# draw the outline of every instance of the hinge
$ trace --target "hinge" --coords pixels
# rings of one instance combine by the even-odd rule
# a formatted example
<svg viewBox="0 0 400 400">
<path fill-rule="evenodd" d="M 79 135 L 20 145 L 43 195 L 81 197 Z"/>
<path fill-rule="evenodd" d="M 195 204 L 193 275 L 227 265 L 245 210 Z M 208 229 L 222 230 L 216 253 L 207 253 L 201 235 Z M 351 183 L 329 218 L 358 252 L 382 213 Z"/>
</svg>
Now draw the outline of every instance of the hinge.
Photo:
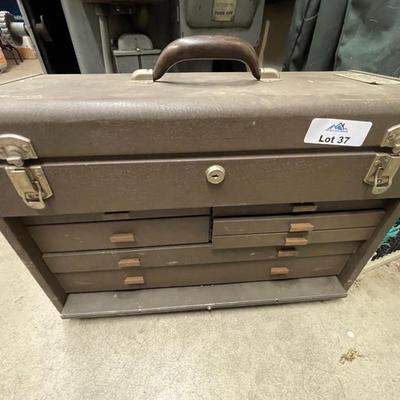
<svg viewBox="0 0 400 400">
<path fill-rule="evenodd" d="M 397 154 L 398 153 L 400 153 L 400 124 L 398 125 L 392 126 L 392 127 L 388 129 L 381 143 L 381 147 L 391 147 L 393 152 Z"/>
<path fill-rule="evenodd" d="M 398 170 L 400 166 L 400 155 L 393 155 L 385 153 L 377 153 L 373 161 L 367 174 L 364 179 L 364 182 L 372 186 L 372 194 L 377 195 L 381 194 L 388 190 L 392 186 L 392 181 Z"/>
<path fill-rule="evenodd" d="M 24 160 L 31 159 L 36 159 L 38 158 L 31 142 L 28 138 L 19 135 L 13 134 L 2 134 L 0 137 L 0 159 L 6 160 L 9 164 L 21 167 L 23 166 Z"/>
<path fill-rule="evenodd" d="M 53 193 L 41 166 L 24 166 L 24 161 L 30 159 L 36 159 L 38 158 L 30 139 L 16 134 L 2 134 L 0 137 L 0 159 L 6 160 L 10 166 L 5 167 L 6 172 L 15 189 L 27 206 L 36 209 L 41 209 L 45 208 L 45 204 L 44 200 L 52 196 Z"/>
</svg>

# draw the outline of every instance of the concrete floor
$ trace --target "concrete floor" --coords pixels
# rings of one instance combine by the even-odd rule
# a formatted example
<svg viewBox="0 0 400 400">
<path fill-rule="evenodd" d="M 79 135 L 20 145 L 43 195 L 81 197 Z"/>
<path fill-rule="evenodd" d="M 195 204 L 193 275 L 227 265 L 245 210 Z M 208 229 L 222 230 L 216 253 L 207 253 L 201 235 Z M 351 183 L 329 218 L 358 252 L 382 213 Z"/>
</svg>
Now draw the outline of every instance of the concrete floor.
<svg viewBox="0 0 400 400">
<path fill-rule="evenodd" d="M 186 399 L 275 399 L 398 399 L 400 388 L 400 315 L 399 311 L 400 261 L 365 272 L 346 299 L 324 302 L 213 311 L 89 320 L 61 320 L 53 307 L 4 239 L 0 236 L 0 398 L 29 400 L 120 399 Z"/>
</svg>

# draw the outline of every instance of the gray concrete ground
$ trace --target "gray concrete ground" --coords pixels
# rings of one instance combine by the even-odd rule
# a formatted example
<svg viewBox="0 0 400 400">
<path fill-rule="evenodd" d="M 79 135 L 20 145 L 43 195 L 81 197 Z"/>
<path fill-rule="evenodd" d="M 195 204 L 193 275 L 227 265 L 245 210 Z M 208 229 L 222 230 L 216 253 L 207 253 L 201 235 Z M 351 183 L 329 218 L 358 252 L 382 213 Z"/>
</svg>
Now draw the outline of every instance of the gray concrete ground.
<svg viewBox="0 0 400 400">
<path fill-rule="evenodd" d="M 399 312 L 400 262 L 370 270 L 363 274 L 346 299 L 324 302 L 201 312 L 87 320 L 61 320 L 55 310 L 9 246 L 1 236 L 0 243 L 0 399 L 42 400 L 47 399 L 67 400 L 82 399 L 169 399 L 275 399 L 398 399 L 400 388 L 400 316 Z"/>
</svg>

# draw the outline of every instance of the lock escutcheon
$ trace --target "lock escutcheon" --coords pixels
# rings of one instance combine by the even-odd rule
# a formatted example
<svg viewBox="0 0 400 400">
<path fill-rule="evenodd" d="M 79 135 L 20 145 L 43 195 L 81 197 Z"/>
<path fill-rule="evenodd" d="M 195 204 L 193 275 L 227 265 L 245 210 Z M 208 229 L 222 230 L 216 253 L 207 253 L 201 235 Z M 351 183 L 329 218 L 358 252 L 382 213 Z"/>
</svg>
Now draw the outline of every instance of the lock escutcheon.
<svg viewBox="0 0 400 400">
<path fill-rule="evenodd" d="M 206 177 L 208 182 L 212 184 L 219 184 L 224 181 L 225 175 L 225 170 L 222 166 L 218 165 L 214 165 L 209 167 L 206 171 Z"/>
</svg>

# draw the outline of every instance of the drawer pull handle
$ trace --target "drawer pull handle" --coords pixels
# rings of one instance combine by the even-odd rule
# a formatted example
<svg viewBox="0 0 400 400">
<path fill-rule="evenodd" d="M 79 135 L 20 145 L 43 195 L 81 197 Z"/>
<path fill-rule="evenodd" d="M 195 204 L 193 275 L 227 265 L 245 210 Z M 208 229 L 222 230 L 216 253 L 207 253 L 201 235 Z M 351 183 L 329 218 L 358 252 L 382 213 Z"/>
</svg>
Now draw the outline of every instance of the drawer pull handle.
<svg viewBox="0 0 400 400">
<path fill-rule="evenodd" d="M 124 284 L 127 285 L 139 285 L 144 284 L 144 277 L 142 276 L 132 276 L 130 277 L 126 277 L 124 281 Z"/>
<path fill-rule="evenodd" d="M 289 250 L 278 250 L 278 255 L 277 253 L 278 258 L 289 257 L 297 257 L 298 255 L 298 251 L 294 249 L 293 250 L 289 249 L 291 250 L 287 249 Z"/>
<path fill-rule="evenodd" d="M 270 270 L 270 275 L 287 275 L 289 272 L 289 268 L 285 267 L 272 267 Z"/>
<path fill-rule="evenodd" d="M 290 225 L 289 232 L 308 232 L 313 230 L 315 226 L 310 223 L 291 223 Z"/>
<path fill-rule="evenodd" d="M 113 243 L 120 243 L 131 242 L 135 242 L 135 237 L 133 233 L 123 233 L 119 234 L 114 234 L 110 236 L 110 242 Z"/>
<path fill-rule="evenodd" d="M 303 204 L 297 204 L 293 205 L 292 212 L 295 213 L 312 212 L 316 211 L 318 207 L 316 204 L 312 203 L 307 203 Z"/>
<path fill-rule="evenodd" d="M 118 261 L 118 267 L 121 268 L 139 267 L 141 266 L 140 259 L 138 258 L 131 258 L 129 259 L 122 259 Z"/>
<path fill-rule="evenodd" d="M 224 181 L 225 175 L 225 170 L 222 166 L 218 165 L 214 165 L 209 167 L 206 171 L 206 178 L 209 183 L 214 184 L 219 184 Z"/>
<path fill-rule="evenodd" d="M 308 240 L 307 238 L 299 237 L 287 237 L 285 240 L 285 245 L 288 246 L 299 246 L 306 245 L 308 244 Z"/>
</svg>

